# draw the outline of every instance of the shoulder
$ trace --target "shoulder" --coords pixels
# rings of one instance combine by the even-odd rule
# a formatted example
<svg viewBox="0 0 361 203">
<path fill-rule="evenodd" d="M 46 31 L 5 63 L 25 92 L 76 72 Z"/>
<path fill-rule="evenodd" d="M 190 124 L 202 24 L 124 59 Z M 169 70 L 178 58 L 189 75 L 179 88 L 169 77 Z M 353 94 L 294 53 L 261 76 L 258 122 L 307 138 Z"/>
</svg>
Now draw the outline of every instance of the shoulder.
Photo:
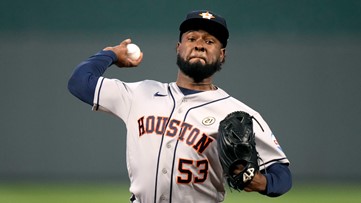
<svg viewBox="0 0 361 203">
<path fill-rule="evenodd" d="M 153 80 L 145 80 L 133 83 L 137 85 L 137 88 L 152 91 L 150 90 L 154 90 L 167 89 L 169 85 L 168 83 L 165 83 Z M 127 84 L 134 84 L 132 83 L 124 83 Z"/>
<path fill-rule="evenodd" d="M 144 85 L 161 86 L 168 86 L 168 83 L 165 83 L 154 80 L 144 80 L 140 82 Z"/>
<path fill-rule="evenodd" d="M 222 105 L 224 105 L 226 109 L 230 112 L 237 111 L 243 111 L 251 115 L 252 116 L 259 116 L 259 114 L 257 111 L 247 104 L 239 100 L 232 96 L 229 96 L 228 99 L 226 99 Z"/>
<path fill-rule="evenodd" d="M 249 105 L 232 96 L 228 95 L 229 94 L 224 91 L 225 90 L 219 89 L 222 93 L 222 94 L 230 96 L 227 99 L 222 102 L 222 106 L 228 114 L 233 112 L 236 111 L 242 111 L 247 113 L 254 118 L 261 124 L 265 126 L 267 126 L 267 124 L 259 112 Z"/>
<path fill-rule="evenodd" d="M 109 78 L 101 77 L 100 80 L 103 80 L 107 82 L 108 83 L 113 83 L 119 85 L 126 86 L 132 88 L 136 88 L 140 87 L 144 88 L 145 87 L 149 88 L 154 87 L 163 87 L 167 86 L 167 83 L 163 83 L 158 81 L 152 80 L 144 80 L 132 82 L 128 82 L 114 78 Z"/>
<path fill-rule="evenodd" d="M 247 113 L 254 118 L 261 127 L 261 128 L 266 129 L 264 128 L 269 128 L 267 123 L 258 111 L 254 109 L 248 105 L 237 99 L 233 97 L 232 96 L 229 100 L 229 101 L 231 104 L 232 102 L 236 109 L 233 110 L 236 111 L 243 111 Z M 229 105 L 231 105 L 230 103 Z"/>
</svg>

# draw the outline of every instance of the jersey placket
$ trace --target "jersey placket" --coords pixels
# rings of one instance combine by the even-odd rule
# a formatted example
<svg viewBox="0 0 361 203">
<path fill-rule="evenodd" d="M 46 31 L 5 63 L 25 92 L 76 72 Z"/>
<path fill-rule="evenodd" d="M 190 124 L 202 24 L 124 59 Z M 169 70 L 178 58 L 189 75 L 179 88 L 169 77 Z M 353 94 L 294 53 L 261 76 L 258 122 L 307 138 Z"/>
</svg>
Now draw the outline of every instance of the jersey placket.
<svg viewBox="0 0 361 203">
<path fill-rule="evenodd" d="M 169 118 L 170 122 L 179 122 L 177 128 L 178 126 L 178 131 L 174 136 L 170 136 L 170 133 L 167 133 L 169 128 L 169 122 L 164 132 L 164 136 L 162 145 L 160 153 L 159 166 L 157 173 L 158 173 L 157 195 L 157 199 L 161 202 L 172 202 L 171 196 L 172 186 L 174 184 L 175 174 L 174 170 L 176 150 L 179 135 L 182 130 L 181 126 L 184 120 L 185 114 L 186 112 L 185 107 L 187 100 L 184 96 L 176 101 L 175 108 L 172 117 Z"/>
</svg>

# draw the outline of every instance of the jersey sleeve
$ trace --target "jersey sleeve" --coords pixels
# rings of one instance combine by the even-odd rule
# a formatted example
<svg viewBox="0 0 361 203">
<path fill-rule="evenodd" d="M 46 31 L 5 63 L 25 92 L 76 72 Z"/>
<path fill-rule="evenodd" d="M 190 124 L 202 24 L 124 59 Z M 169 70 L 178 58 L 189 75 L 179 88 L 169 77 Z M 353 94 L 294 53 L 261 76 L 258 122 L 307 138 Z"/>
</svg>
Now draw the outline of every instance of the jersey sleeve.
<svg viewBox="0 0 361 203">
<path fill-rule="evenodd" d="M 136 89 L 140 82 L 128 83 L 123 82 L 117 79 L 111 79 L 103 77 L 99 77 L 94 94 L 93 107 L 93 111 L 101 111 L 110 113 L 124 120 L 128 117 L 135 89 Z"/>
<path fill-rule="evenodd" d="M 289 164 L 289 161 L 277 140 L 275 136 L 272 132 L 268 125 L 261 116 L 257 113 L 256 115 L 253 115 L 254 119 L 253 126 L 256 137 L 256 146 L 257 152 L 258 152 L 261 159 L 259 164 L 260 166 L 260 170 L 262 170 L 275 163 L 278 163 Z"/>
<path fill-rule="evenodd" d="M 84 102 L 91 105 L 93 104 L 95 87 L 99 78 L 106 70 L 109 67 L 113 64 L 113 62 L 117 60 L 116 55 L 111 51 L 100 51 L 86 60 L 81 63 L 76 67 L 68 81 L 68 89 L 70 93 Z"/>
</svg>

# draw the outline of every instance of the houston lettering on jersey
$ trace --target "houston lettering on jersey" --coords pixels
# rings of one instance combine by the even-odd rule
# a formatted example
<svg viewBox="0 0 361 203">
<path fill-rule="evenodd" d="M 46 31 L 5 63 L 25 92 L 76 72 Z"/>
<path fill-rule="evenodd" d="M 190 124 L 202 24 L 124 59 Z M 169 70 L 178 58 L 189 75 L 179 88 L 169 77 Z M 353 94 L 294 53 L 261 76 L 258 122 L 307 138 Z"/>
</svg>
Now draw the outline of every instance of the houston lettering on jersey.
<svg viewBox="0 0 361 203">
<path fill-rule="evenodd" d="M 203 153 L 204 151 L 214 139 L 206 134 L 202 132 L 197 128 L 190 124 L 176 119 L 169 120 L 170 117 L 154 116 L 149 116 L 145 117 L 144 116 L 138 119 L 139 134 L 139 138 L 145 134 L 153 134 L 169 136 L 170 137 L 174 137 L 178 135 L 178 139 L 183 142 L 190 146 L 199 153 Z M 167 129 L 166 128 L 168 120 L 169 122 Z"/>
</svg>

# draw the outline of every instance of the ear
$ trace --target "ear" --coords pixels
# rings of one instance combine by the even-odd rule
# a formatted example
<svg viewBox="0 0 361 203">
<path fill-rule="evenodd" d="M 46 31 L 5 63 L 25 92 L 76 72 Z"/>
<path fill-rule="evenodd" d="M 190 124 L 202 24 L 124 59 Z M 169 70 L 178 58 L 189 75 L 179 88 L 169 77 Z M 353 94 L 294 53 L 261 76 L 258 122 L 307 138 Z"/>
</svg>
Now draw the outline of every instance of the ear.
<svg viewBox="0 0 361 203">
<path fill-rule="evenodd" d="M 176 48 L 176 52 L 179 53 L 179 47 L 181 43 L 179 42 L 177 42 Z"/>
<path fill-rule="evenodd" d="M 225 61 L 226 53 L 226 49 L 224 48 L 221 49 L 220 58 L 221 62 L 224 63 Z"/>
</svg>

